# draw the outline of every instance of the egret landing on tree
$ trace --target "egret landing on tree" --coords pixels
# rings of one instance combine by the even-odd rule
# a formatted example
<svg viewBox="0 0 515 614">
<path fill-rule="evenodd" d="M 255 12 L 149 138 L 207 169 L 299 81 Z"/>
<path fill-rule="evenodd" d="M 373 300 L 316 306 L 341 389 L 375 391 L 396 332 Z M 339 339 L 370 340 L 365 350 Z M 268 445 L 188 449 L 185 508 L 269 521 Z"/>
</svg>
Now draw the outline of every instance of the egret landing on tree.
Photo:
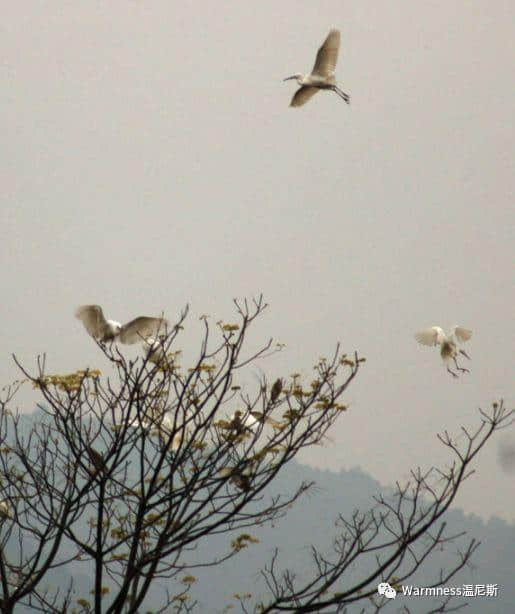
<svg viewBox="0 0 515 614">
<path fill-rule="evenodd" d="M 438 325 L 418 332 L 415 335 L 416 340 L 423 345 L 433 346 L 440 345 L 440 354 L 447 367 L 447 371 L 455 377 L 459 376 L 449 368 L 448 361 L 452 359 L 457 370 L 461 372 L 469 372 L 469 370 L 459 366 L 457 360 L 457 353 L 461 354 L 470 360 L 470 357 L 466 354 L 464 350 L 458 348 L 458 342 L 463 342 L 469 340 L 473 332 L 472 331 L 455 325 L 447 334 Z"/>
<path fill-rule="evenodd" d="M 105 318 L 101 307 L 97 305 L 86 305 L 78 308 L 75 313 L 76 317 L 81 320 L 88 333 L 99 341 L 104 342 L 118 340 L 125 344 L 132 344 L 138 342 L 143 342 L 152 336 L 152 343 L 160 332 L 165 332 L 168 323 L 166 319 L 162 318 L 142 316 L 138 317 L 123 325 L 113 320 L 109 320 Z"/>
<path fill-rule="evenodd" d="M 350 104 L 350 97 L 337 86 L 334 75 L 340 43 L 340 32 L 336 29 L 332 29 L 318 51 L 312 72 L 308 75 L 297 73 L 283 80 L 295 79 L 301 86 L 294 95 L 289 106 L 296 107 L 301 106 L 307 102 L 311 97 L 321 89 L 325 89 L 333 91 L 339 95 L 346 103 Z"/>
</svg>

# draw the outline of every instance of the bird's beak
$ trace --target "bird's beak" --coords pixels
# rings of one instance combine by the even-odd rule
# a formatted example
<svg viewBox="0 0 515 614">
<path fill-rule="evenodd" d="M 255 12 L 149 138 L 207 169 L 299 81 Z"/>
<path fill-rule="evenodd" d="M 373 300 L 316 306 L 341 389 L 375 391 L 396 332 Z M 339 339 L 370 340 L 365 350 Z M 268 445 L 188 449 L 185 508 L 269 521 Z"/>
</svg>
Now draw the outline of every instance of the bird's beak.
<svg viewBox="0 0 515 614">
<path fill-rule="evenodd" d="M 284 79 L 283 80 L 283 81 L 292 80 L 290 79 L 294 79 L 297 77 L 294 75 L 291 76 Z"/>
</svg>

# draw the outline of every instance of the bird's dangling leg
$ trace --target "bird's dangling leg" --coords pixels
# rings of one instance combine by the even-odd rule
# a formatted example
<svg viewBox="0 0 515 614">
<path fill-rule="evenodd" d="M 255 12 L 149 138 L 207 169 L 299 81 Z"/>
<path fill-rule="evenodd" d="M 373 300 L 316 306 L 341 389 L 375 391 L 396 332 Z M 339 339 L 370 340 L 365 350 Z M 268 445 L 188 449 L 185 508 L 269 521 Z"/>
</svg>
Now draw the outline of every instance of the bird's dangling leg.
<svg viewBox="0 0 515 614">
<path fill-rule="evenodd" d="M 350 104 L 350 99 L 349 95 L 348 95 L 336 86 L 333 86 L 333 91 L 339 95 L 347 104 Z"/>
<path fill-rule="evenodd" d="M 471 360 L 467 353 L 464 350 L 460 349 L 459 352 L 461 354 L 467 358 L 469 360 Z"/>
<path fill-rule="evenodd" d="M 453 356 L 453 360 L 455 364 L 457 370 L 458 370 L 461 372 L 465 372 L 470 373 L 470 371 L 468 369 L 460 367 L 457 362 L 456 358 L 454 357 Z"/>
<path fill-rule="evenodd" d="M 449 367 L 450 366 L 447 366 L 447 370 L 454 378 L 458 378 L 458 375 L 452 371 Z"/>
</svg>

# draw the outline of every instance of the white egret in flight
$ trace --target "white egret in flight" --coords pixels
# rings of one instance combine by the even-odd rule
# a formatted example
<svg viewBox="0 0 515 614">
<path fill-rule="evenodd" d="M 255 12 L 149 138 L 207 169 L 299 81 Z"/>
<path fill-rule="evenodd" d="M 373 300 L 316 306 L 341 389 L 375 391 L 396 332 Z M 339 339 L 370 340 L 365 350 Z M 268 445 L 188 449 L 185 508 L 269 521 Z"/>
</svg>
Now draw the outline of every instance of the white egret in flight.
<svg viewBox="0 0 515 614">
<path fill-rule="evenodd" d="M 345 102 L 350 103 L 350 97 L 337 86 L 334 75 L 340 43 L 340 32 L 336 29 L 331 29 L 324 42 L 318 51 L 312 72 L 308 75 L 297 73 L 283 80 L 295 79 L 301 86 L 294 95 L 289 106 L 296 107 L 301 106 L 307 102 L 311 97 L 321 89 L 326 89 L 331 90 L 338 94 Z"/>
<path fill-rule="evenodd" d="M 105 318 L 101 307 L 97 305 L 85 305 L 78 308 L 75 313 L 76 317 L 81 320 L 88 333 L 99 341 L 104 342 L 118 340 L 125 344 L 132 344 L 138 342 L 143 342 L 150 337 L 157 337 L 158 333 L 164 331 L 168 324 L 167 320 L 163 318 L 140 316 L 123 325 L 113 320 L 108 320 Z"/>
<path fill-rule="evenodd" d="M 471 339 L 472 331 L 459 326 L 453 326 L 446 335 L 443 329 L 437 326 L 432 327 L 418 332 L 415 335 L 416 340 L 423 345 L 432 346 L 441 345 L 440 352 L 442 358 L 446 364 L 448 372 L 455 377 L 458 377 L 456 373 L 451 370 L 448 365 L 448 360 L 453 360 L 457 370 L 464 372 L 469 372 L 468 369 L 459 366 L 457 360 L 458 353 L 463 354 L 467 359 L 471 359 L 463 350 L 458 348 L 458 342 L 464 342 Z"/>
</svg>

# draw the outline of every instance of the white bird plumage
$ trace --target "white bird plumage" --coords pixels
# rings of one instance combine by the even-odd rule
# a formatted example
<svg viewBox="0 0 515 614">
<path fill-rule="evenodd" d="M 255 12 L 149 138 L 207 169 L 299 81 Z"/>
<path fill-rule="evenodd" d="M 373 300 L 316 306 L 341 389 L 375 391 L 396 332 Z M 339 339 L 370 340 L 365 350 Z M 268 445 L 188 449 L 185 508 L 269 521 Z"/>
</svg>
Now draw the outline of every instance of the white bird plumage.
<svg viewBox="0 0 515 614">
<path fill-rule="evenodd" d="M 140 316 L 123 325 L 117 321 L 105 319 L 102 308 L 98 305 L 85 305 L 77 308 L 75 315 L 83 324 L 89 334 L 98 340 L 102 342 L 117 340 L 125 344 L 133 344 L 139 342 L 144 342 L 151 337 L 156 338 L 159 332 L 164 332 L 168 325 L 167 319 L 160 317 L 156 317 Z"/>
<path fill-rule="evenodd" d="M 468 341 L 472 335 L 472 331 L 460 326 L 454 326 L 446 333 L 440 326 L 435 326 L 419 331 L 415 334 L 415 338 L 421 345 L 434 346 L 440 345 L 440 353 L 442 358 L 446 364 L 448 372 L 457 378 L 457 374 L 451 370 L 447 364 L 449 360 L 453 360 L 457 370 L 468 373 L 468 369 L 459 366 L 457 360 L 458 352 L 470 360 L 466 352 L 458 347 L 460 342 Z"/>
<path fill-rule="evenodd" d="M 12 518 L 12 515 L 10 506 L 8 501 L 4 499 L 4 500 L 0 501 L 0 519 L 5 518 Z"/>
<path fill-rule="evenodd" d="M 251 431 L 260 425 L 257 419 L 249 413 L 243 412 L 241 410 L 237 410 L 231 415 L 229 423 L 231 428 L 238 432 Z"/>
<path fill-rule="evenodd" d="M 158 338 L 150 337 L 146 338 L 143 342 L 143 346 L 146 358 L 150 362 L 154 364 L 158 365 L 165 361 L 166 357 L 165 345 L 164 344 L 166 340 L 166 336 L 163 335 Z"/>
<path fill-rule="evenodd" d="M 336 29 L 331 29 L 324 42 L 318 50 L 314 66 L 310 75 L 305 75 L 297 73 L 283 80 L 295 79 L 301 86 L 294 95 L 289 106 L 296 107 L 301 106 L 307 102 L 315 93 L 322 89 L 327 89 L 333 91 L 339 95 L 345 102 L 350 103 L 350 97 L 337 86 L 334 74 L 337 61 L 340 44 L 340 32 Z"/>
<path fill-rule="evenodd" d="M 136 415 L 128 421 L 128 427 L 140 428 L 150 433 L 150 435 L 159 437 L 163 441 L 170 441 L 170 449 L 176 451 L 183 445 L 188 446 L 191 438 L 192 428 L 173 420 L 171 412 L 165 412 L 153 417 L 140 416 Z"/>
</svg>

